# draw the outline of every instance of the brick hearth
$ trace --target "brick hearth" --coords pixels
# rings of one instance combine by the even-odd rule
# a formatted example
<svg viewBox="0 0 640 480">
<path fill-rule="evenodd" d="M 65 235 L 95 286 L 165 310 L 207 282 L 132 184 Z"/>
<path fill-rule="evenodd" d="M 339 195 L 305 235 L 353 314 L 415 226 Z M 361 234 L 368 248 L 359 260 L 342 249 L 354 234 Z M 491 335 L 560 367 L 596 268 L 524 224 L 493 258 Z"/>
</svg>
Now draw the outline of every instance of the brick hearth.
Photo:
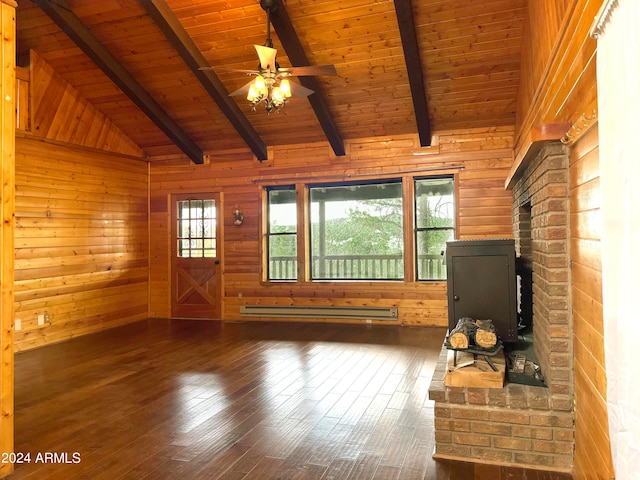
<svg viewBox="0 0 640 480">
<path fill-rule="evenodd" d="M 510 384 L 501 389 L 486 389 L 455 387 L 445 387 L 446 351 L 444 347 L 428 394 L 435 403 L 436 457 L 461 459 L 490 463 L 516 464 L 520 466 L 568 471 L 572 469 L 574 444 L 572 329 L 570 297 L 569 194 L 569 159 L 567 149 L 561 143 L 549 143 L 529 165 L 513 189 L 513 224 L 517 253 L 532 271 L 533 286 L 532 290 L 533 308 L 527 314 L 533 317 L 533 340 L 536 359 L 540 365 L 548 388 Z"/>
<path fill-rule="evenodd" d="M 446 369 L 447 350 L 443 348 L 430 388 L 429 396 L 435 403 L 435 429 L 436 451 L 434 457 L 522 466 L 567 471 L 571 470 L 574 432 L 572 412 L 551 409 L 551 394 L 548 388 L 513 384 L 508 384 L 502 389 L 468 388 L 464 387 L 446 387 L 443 380 Z"/>
</svg>

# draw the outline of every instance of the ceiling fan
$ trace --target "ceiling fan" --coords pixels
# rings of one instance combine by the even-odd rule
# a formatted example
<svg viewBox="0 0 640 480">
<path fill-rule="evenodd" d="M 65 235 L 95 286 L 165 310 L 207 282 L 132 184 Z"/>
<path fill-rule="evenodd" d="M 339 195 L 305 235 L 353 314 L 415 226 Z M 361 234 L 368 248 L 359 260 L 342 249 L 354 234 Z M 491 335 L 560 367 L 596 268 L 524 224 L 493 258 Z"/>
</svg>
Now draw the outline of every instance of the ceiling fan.
<svg viewBox="0 0 640 480">
<path fill-rule="evenodd" d="M 229 94 L 229 96 L 245 96 L 251 104 L 254 111 L 258 105 L 263 104 L 268 114 L 274 111 L 278 112 L 291 97 L 305 98 L 315 92 L 297 83 L 289 81 L 289 77 L 300 76 L 337 75 L 335 66 L 330 64 L 326 65 L 292 67 L 288 68 L 281 67 L 276 60 L 277 50 L 273 48 L 270 32 L 271 13 L 277 9 L 276 0 L 260 0 L 260 5 L 267 14 L 267 36 L 265 45 L 254 45 L 260 62 L 257 69 L 251 70 L 228 69 L 209 67 L 201 67 L 202 70 L 210 69 L 223 70 L 243 73 L 256 77 L 237 90 Z"/>
</svg>

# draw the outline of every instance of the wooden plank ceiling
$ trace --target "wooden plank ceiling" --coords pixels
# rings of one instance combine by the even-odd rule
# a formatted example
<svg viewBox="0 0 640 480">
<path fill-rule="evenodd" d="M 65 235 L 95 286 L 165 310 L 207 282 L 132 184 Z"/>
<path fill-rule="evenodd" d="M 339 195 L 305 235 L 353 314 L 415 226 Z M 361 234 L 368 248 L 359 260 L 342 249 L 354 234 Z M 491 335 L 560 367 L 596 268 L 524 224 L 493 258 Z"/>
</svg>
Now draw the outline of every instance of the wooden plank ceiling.
<svg viewBox="0 0 640 480">
<path fill-rule="evenodd" d="M 318 92 L 307 99 L 291 99 L 281 113 L 268 115 L 260 108 L 254 112 L 244 98 L 225 95 L 243 86 L 250 78 L 227 69 L 256 69 L 258 61 L 253 44 L 263 45 L 266 38 L 266 14 L 257 0 L 21 0 L 17 9 L 18 59 L 25 66 L 32 48 L 90 102 L 117 125 L 151 158 L 184 152 L 197 162 L 199 154 L 214 154 L 218 151 L 250 148 L 259 159 L 266 158 L 266 146 L 328 141 L 336 155 L 344 154 L 343 140 L 364 137 L 418 134 L 422 145 L 428 145 L 431 131 L 514 125 L 526 0 L 490 0 L 479 2 L 456 0 L 278 0 L 278 9 L 273 15 L 272 36 L 280 67 L 335 64 L 338 76 L 302 77 L 296 80 Z M 55 23 L 50 11 L 56 8 L 75 20 L 107 55 L 159 107 L 164 124 L 124 93 L 128 89 L 98 67 L 94 58 Z M 220 69 L 203 79 L 197 68 L 204 63 Z M 167 123 L 175 131 L 167 133 Z"/>
</svg>

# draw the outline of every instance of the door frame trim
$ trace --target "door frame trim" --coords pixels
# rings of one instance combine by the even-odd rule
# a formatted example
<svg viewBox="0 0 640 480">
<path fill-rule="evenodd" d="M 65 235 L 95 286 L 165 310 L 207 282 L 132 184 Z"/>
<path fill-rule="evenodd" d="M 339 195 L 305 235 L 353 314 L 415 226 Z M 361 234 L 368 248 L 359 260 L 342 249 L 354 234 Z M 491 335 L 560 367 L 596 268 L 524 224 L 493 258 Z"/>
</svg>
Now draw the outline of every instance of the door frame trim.
<svg viewBox="0 0 640 480">
<path fill-rule="evenodd" d="M 173 301 L 175 283 L 174 266 L 174 256 L 176 252 L 176 247 L 174 240 L 176 224 L 174 226 L 174 213 L 175 203 L 180 199 L 187 199 L 196 196 L 207 196 L 209 195 L 218 197 L 217 214 L 217 239 L 218 241 L 216 246 L 219 272 L 217 291 L 217 296 L 219 305 L 220 319 L 221 321 L 224 310 L 224 298 L 223 294 L 224 272 L 224 193 L 220 190 L 215 188 L 208 191 L 199 190 L 195 191 L 171 191 L 167 195 L 169 205 L 168 212 L 168 220 L 169 224 L 168 233 L 169 251 L 168 264 L 169 276 L 168 274 L 169 291 L 168 308 L 169 318 L 180 319 L 190 319 L 207 320 L 195 317 L 175 316 Z"/>
</svg>

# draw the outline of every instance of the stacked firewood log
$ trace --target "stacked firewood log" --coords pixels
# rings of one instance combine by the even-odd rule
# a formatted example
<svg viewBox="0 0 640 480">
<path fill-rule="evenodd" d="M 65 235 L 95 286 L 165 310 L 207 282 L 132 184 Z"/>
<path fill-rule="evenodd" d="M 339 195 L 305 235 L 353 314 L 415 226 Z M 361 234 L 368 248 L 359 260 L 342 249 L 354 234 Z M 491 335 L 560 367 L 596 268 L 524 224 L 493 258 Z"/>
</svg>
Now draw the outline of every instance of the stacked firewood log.
<svg viewBox="0 0 640 480">
<path fill-rule="evenodd" d="M 449 337 L 449 343 L 452 349 L 460 350 L 472 348 L 491 349 L 497 345 L 498 339 L 495 328 L 491 320 L 475 320 L 469 317 L 462 317 L 458 322 L 455 328 L 451 330 Z"/>
</svg>

